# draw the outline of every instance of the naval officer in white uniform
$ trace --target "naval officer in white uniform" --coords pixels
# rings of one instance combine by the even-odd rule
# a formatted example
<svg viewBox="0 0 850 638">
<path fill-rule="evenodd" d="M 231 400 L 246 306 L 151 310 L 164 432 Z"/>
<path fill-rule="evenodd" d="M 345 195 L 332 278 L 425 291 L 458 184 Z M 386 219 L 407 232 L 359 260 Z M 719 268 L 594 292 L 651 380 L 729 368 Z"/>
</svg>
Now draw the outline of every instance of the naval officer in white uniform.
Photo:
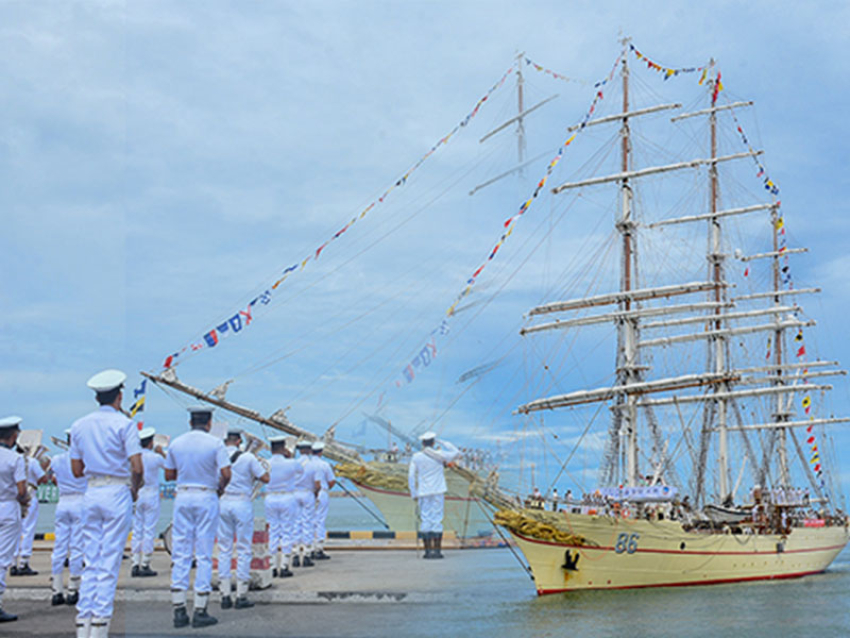
<svg viewBox="0 0 850 638">
<path fill-rule="evenodd" d="M 133 519 L 133 530 L 131 544 L 132 565 L 131 570 L 131 577 L 153 577 L 158 574 L 150 566 L 155 540 L 155 530 L 160 516 L 160 474 L 165 462 L 165 454 L 160 446 L 154 446 L 155 427 L 148 427 L 139 431 L 140 445 L 142 449 L 142 462 L 144 470 L 144 486 L 140 489 L 138 498 L 135 504 Z"/>
<path fill-rule="evenodd" d="M 194 588 L 195 594 L 192 627 L 202 627 L 217 624 L 217 620 L 206 612 L 211 590 L 212 558 L 219 518 L 219 499 L 231 477 L 230 460 L 222 440 L 209 434 L 213 409 L 201 406 L 189 408 L 191 431 L 176 438 L 169 446 L 165 466 L 165 480 L 177 482 L 177 491 L 174 503 L 172 530 L 173 540 L 171 586 L 175 628 L 187 626 L 189 622 L 186 606 L 186 597 L 193 558 L 197 560 Z"/>
<path fill-rule="evenodd" d="M 59 492 L 59 500 L 55 508 L 54 523 L 55 537 L 51 559 L 52 591 L 52 605 L 74 605 L 78 602 L 83 563 L 82 525 L 83 521 L 83 504 L 88 479 L 75 477 L 72 473 L 70 451 L 65 451 L 53 456 L 49 465 Z M 67 558 L 69 570 L 68 594 L 66 597 L 62 572 Z M 69 444 L 71 431 L 67 429 L 65 433 Z"/>
<path fill-rule="evenodd" d="M 316 477 L 320 484 L 320 490 L 316 500 L 316 509 L 315 513 L 313 547 L 312 555 L 313 559 L 326 560 L 331 558 L 324 551 L 323 546 L 326 535 L 326 521 L 329 509 L 329 492 L 336 484 L 334 472 L 330 464 L 322 458 L 325 445 L 322 441 L 315 441 L 312 446 L 312 460 L 316 473 Z"/>
<path fill-rule="evenodd" d="M 436 434 L 431 431 L 419 436 L 424 448 L 412 456 L 409 468 L 409 489 L 412 497 L 417 501 L 421 520 L 420 531 L 426 550 L 424 558 L 441 558 L 442 522 L 444 511 L 444 496 L 447 489 L 443 468 L 460 454 L 459 449 L 447 441 L 440 440 L 443 450 L 435 450 Z"/>
<path fill-rule="evenodd" d="M 120 565 L 132 518 L 132 505 L 144 480 L 137 425 L 121 413 L 122 390 L 126 375 L 119 370 L 106 370 L 91 377 L 86 385 L 95 391 L 100 409 L 76 421 L 71 428 L 71 445 L 70 452 L 72 472 L 76 478 L 86 477 L 88 481 L 83 503 L 83 539 L 84 565 L 77 611 L 77 637 L 105 638 L 108 634 Z"/>
<path fill-rule="evenodd" d="M 269 528 L 269 550 L 274 559 L 273 576 L 282 578 L 292 576 L 290 569 L 290 557 L 296 537 L 296 527 L 298 523 L 298 503 L 294 493 L 296 481 L 303 475 L 304 470 L 300 462 L 292 458 L 286 447 L 286 438 L 283 434 L 269 438 L 272 453 L 269 472 L 270 478 L 266 491 L 265 504 L 265 513 Z"/>
<path fill-rule="evenodd" d="M 38 518 L 39 504 L 37 496 L 38 485 L 45 483 L 47 479 L 47 474 L 40 464 L 39 460 L 28 455 L 28 449 L 19 449 L 27 465 L 27 480 L 30 500 L 26 515 L 22 521 L 21 532 L 15 553 L 15 560 L 9 575 L 18 576 L 31 576 L 39 574 L 29 566 L 29 561 L 32 555 L 36 523 Z"/>
<path fill-rule="evenodd" d="M 22 418 L 15 416 L 0 418 L 0 623 L 16 621 L 18 616 L 2 611 L 2 598 L 6 588 L 5 580 L 7 570 L 13 559 L 16 544 L 21 532 L 21 509 L 27 507 L 29 499 L 26 481 L 26 466 L 24 458 L 14 450 Z"/>
<path fill-rule="evenodd" d="M 309 553 L 313 542 L 316 505 L 316 498 L 320 490 L 320 484 L 316 477 L 316 467 L 312 464 L 311 443 L 302 439 L 296 445 L 299 455 L 298 461 L 302 466 L 304 473 L 296 480 L 294 493 L 298 506 L 298 520 L 294 533 L 294 540 L 297 545 L 297 553 L 292 559 L 292 565 L 296 567 L 309 567 L 314 565 Z"/>
<path fill-rule="evenodd" d="M 219 555 L 218 560 L 222 610 L 233 607 L 232 594 L 231 563 L 235 536 L 237 556 L 235 609 L 253 608 L 254 604 L 247 597 L 250 580 L 250 572 L 254 526 L 252 495 L 255 482 L 269 483 L 269 474 L 254 454 L 240 449 L 242 438 L 241 430 L 236 429 L 228 430 L 225 443 L 231 465 L 231 478 L 220 500 L 220 520 L 218 530 Z"/>
</svg>

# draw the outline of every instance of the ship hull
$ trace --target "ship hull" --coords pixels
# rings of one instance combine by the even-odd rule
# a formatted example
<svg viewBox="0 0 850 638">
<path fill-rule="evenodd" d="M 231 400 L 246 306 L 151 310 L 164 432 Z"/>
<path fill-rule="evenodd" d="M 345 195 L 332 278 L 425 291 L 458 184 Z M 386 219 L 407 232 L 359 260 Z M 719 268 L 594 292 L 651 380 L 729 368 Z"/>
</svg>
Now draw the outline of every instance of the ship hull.
<svg viewBox="0 0 850 638">
<path fill-rule="evenodd" d="M 454 532 L 458 538 L 469 538 L 492 535 L 493 530 L 486 504 L 477 499 L 459 495 L 450 482 L 448 492 L 445 498 L 443 523 L 444 531 Z M 360 490 L 380 511 L 390 528 L 395 531 L 410 531 L 419 529 L 415 503 L 408 493 L 371 487 L 354 481 Z"/>
<path fill-rule="evenodd" d="M 775 535 L 716 534 L 686 531 L 674 521 L 644 521 L 571 514 L 568 518 L 572 533 L 582 535 L 595 546 L 578 547 L 531 538 L 512 531 L 512 536 L 530 564 L 538 595 L 590 589 L 616 589 L 673 586 L 693 586 L 746 581 L 802 577 L 824 571 L 848 542 L 848 529 L 843 526 L 808 528 L 796 528 L 786 537 Z"/>
</svg>

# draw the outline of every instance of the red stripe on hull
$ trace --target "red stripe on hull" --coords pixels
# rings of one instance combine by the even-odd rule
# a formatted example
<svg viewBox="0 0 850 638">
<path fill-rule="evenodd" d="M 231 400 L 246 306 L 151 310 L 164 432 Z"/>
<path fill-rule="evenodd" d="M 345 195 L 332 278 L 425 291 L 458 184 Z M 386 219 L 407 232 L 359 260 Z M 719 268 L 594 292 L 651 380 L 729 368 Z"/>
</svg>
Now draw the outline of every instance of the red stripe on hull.
<svg viewBox="0 0 850 638">
<path fill-rule="evenodd" d="M 679 550 L 643 549 L 638 548 L 635 553 L 650 553 L 684 555 L 723 555 L 742 556 L 753 555 L 762 556 L 776 554 L 775 550 L 771 550 L 759 552 L 748 551 L 746 552 L 719 552 Z M 526 537 L 516 532 L 511 532 L 516 536 L 527 542 L 560 547 L 567 549 L 575 549 L 583 551 L 589 550 L 602 551 L 614 551 L 615 547 L 595 546 L 576 546 Z M 831 546 L 793 550 L 784 550 L 784 554 L 804 553 L 826 551 L 830 551 L 844 548 L 845 544 Z"/>
<path fill-rule="evenodd" d="M 776 580 L 798 578 L 816 574 L 823 573 L 824 570 L 801 572 L 797 573 L 724 579 L 704 580 L 655 584 L 608 587 L 585 587 L 572 589 L 566 588 L 537 590 L 537 595 L 545 595 L 577 591 L 586 591 L 591 589 L 598 590 L 614 590 L 644 588 L 667 587 L 692 586 L 724 584 L 749 581 L 772 580 Z"/>
</svg>

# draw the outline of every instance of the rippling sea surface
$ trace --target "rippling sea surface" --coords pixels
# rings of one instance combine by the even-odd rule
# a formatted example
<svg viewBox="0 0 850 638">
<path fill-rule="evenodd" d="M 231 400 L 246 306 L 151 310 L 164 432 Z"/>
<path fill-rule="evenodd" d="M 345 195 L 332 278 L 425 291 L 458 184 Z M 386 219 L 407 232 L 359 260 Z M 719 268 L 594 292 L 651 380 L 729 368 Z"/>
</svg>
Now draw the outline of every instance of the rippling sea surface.
<svg viewBox="0 0 850 638">
<path fill-rule="evenodd" d="M 661 588 L 563 594 L 538 597 L 530 579 L 510 550 L 502 549 L 451 551 L 445 562 L 440 590 L 429 603 L 364 606 L 360 614 L 382 614 L 390 635 L 410 637 L 429 636 L 524 636 L 631 637 L 656 636 L 677 638 L 743 636 L 748 638 L 817 637 L 850 637 L 850 549 L 846 549 L 824 574 L 793 580 L 676 588 Z M 332 498 L 328 529 L 381 529 L 380 525 L 350 498 Z M 53 505 L 40 505 L 38 531 L 52 531 Z M 171 501 L 163 501 L 160 530 L 170 521 Z M 262 503 L 257 503 L 256 515 L 262 515 Z"/>
</svg>

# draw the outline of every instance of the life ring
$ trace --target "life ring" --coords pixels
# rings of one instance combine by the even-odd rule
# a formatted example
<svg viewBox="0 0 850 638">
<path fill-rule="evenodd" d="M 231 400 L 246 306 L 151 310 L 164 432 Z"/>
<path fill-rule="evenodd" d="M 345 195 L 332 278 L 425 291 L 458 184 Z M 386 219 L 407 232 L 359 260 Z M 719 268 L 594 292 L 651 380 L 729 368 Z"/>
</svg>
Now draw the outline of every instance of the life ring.
<svg viewBox="0 0 850 638">
<path fill-rule="evenodd" d="M 627 507 L 623 507 L 620 513 L 622 518 L 627 519 L 625 518 L 630 518 L 630 511 Z"/>
</svg>

